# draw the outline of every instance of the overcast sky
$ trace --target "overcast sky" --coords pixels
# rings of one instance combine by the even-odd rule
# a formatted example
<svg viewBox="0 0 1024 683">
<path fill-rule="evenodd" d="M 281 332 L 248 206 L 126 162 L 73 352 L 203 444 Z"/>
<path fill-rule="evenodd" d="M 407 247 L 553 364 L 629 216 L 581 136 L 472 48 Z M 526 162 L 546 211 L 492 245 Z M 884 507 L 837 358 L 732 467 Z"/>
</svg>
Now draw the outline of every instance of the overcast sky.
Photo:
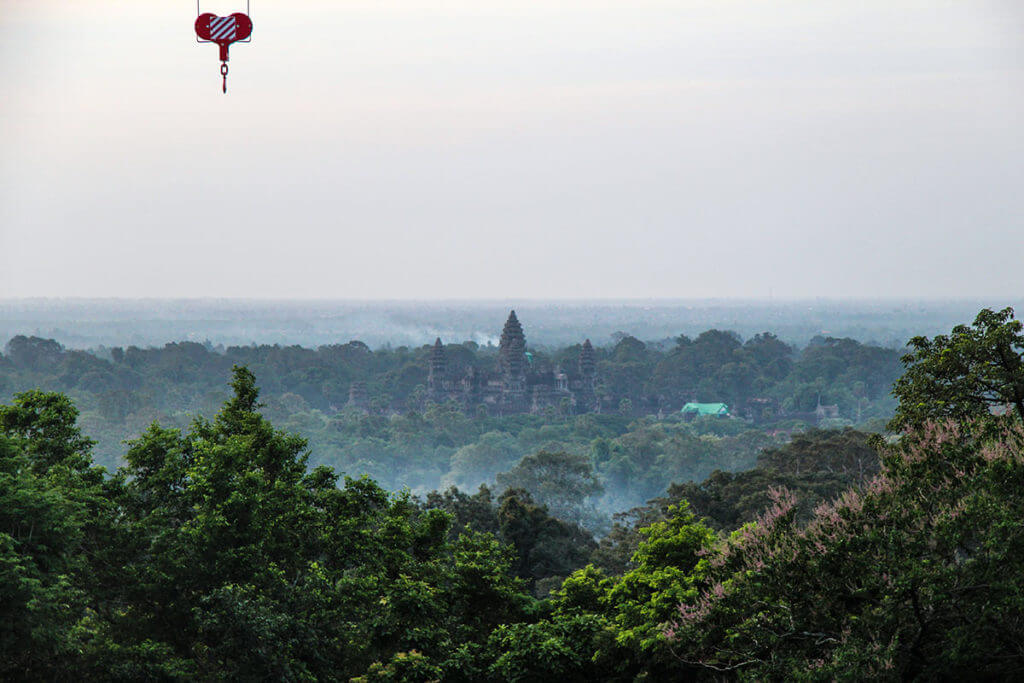
<svg viewBox="0 0 1024 683">
<path fill-rule="evenodd" d="M 430 0 L 253 0 L 254 41 L 232 48 L 227 97 L 221 94 L 216 47 L 194 41 L 195 5 L 186 0 L 0 0 L 0 297 L 71 296 L 430 298 L 1001 296 L 1024 292 L 1024 6 L 1019 0 Z M 227 13 L 245 8 L 243 0 L 202 4 Z"/>
</svg>

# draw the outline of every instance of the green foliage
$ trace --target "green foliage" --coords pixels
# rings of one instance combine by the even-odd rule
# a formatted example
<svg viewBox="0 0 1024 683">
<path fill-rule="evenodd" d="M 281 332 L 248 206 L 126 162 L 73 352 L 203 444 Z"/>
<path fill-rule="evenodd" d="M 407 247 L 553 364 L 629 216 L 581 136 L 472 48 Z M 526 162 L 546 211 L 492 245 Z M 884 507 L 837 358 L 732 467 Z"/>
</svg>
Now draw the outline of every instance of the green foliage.
<svg viewBox="0 0 1024 683">
<path fill-rule="evenodd" d="M 494 680 L 543 681 L 561 678 L 572 680 L 631 680 L 647 678 L 658 680 L 679 676 L 685 669 L 672 656 L 662 633 L 666 624 L 676 615 L 679 602 L 696 597 L 699 578 L 702 574 L 700 554 L 703 548 L 714 543 L 714 533 L 704 526 L 684 506 L 672 509 L 670 518 L 642 530 L 644 537 L 636 554 L 634 568 L 621 577 L 609 577 L 592 565 L 574 572 L 550 598 L 550 616 L 534 623 L 512 624 L 496 628 L 487 645 L 490 674 Z"/>
<path fill-rule="evenodd" d="M 129 446 L 124 470 L 108 481 L 88 466 L 87 443 L 74 426 L 74 411 L 57 397 L 33 394 L 0 411 L 6 433 L 0 436 L 0 565 L 5 623 L 15 626 L 0 633 L 0 669 L 7 678 L 49 678 L 59 671 L 78 670 L 100 678 L 332 680 L 362 675 L 401 677 L 440 668 L 457 646 L 484 642 L 499 623 L 521 621 L 535 606 L 512 571 L 516 553 L 486 533 L 467 532 L 449 541 L 449 516 L 438 510 L 423 510 L 408 494 L 390 495 L 369 480 L 346 480 L 341 489 L 333 472 L 321 467 L 307 473 L 304 440 L 274 429 L 258 411 L 258 392 L 251 372 L 236 367 L 231 398 L 213 421 L 197 420 L 187 432 L 153 426 Z M 432 660 L 418 665 L 414 651 Z"/>
<path fill-rule="evenodd" d="M 1024 495 L 1024 434 L 1018 424 L 984 437 L 972 437 L 973 425 L 932 425 L 885 450 L 883 472 L 863 488 L 845 493 L 837 502 L 820 506 L 809 524 L 801 528 L 795 521 L 795 500 L 785 492 L 776 493 L 774 506 L 753 525 L 745 527 L 708 557 L 708 579 L 699 599 L 684 601 L 680 617 L 668 632 L 681 659 L 712 672 L 730 671 L 749 679 L 1011 679 L 1024 667 L 1020 644 L 1024 639 L 1024 594 L 1018 577 L 1024 572 Z"/>
<path fill-rule="evenodd" d="M 584 564 L 596 545 L 591 535 L 583 529 L 550 516 L 546 507 L 535 504 L 528 492 L 518 489 L 514 489 L 504 492 L 499 500 L 498 521 L 501 538 L 514 547 L 517 556 L 512 568 L 516 575 L 532 582 L 545 577 L 563 577 Z"/>
<path fill-rule="evenodd" d="M 443 492 L 432 491 L 427 494 L 424 503 L 425 509 L 439 509 L 451 515 L 452 523 L 448 537 L 453 540 L 460 534 L 470 530 L 498 534 L 499 528 L 496 503 L 489 488 L 482 484 L 476 494 L 470 495 L 454 487 L 449 488 Z"/>
<path fill-rule="evenodd" d="M 471 489 L 487 482 L 493 477 L 495 472 L 500 472 L 514 465 L 520 455 L 516 441 L 510 434 L 503 432 L 489 432 L 481 436 L 479 440 L 469 445 L 464 446 L 454 453 L 451 459 L 451 468 L 448 476 L 451 483 L 465 489 Z"/>
<path fill-rule="evenodd" d="M 796 497 L 796 518 L 801 522 L 808 522 L 816 505 L 832 500 L 852 486 L 864 484 L 879 471 L 879 458 L 866 433 L 847 428 L 842 430 L 813 430 L 796 436 L 788 443 L 776 448 L 766 448 L 758 455 L 756 469 L 733 473 L 715 472 L 702 483 L 673 484 L 663 499 L 656 499 L 653 503 L 664 505 L 672 501 L 687 500 L 697 514 L 705 518 L 714 529 L 731 530 L 755 519 L 760 512 L 770 506 L 770 490 L 784 487 Z"/>
<path fill-rule="evenodd" d="M 849 428 L 839 430 L 813 430 L 793 436 L 791 441 L 777 448 L 766 448 L 758 455 L 757 464 L 758 468 L 796 476 L 818 472 L 838 476 L 847 485 L 864 483 L 879 471 L 878 455 L 868 434 Z"/>
<path fill-rule="evenodd" d="M 536 504 L 529 493 L 520 489 L 508 490 L 495 500 L 487 487 L 482 486 L 472 497 L 452 487 L 443 493 L 430 492 L 423 504 L 424 509 L 441 510 L 451 515 L 453 522 L 448 533 L 450 541 L 483 532 L 493 535 L 497 542 L 506 544 L 510 553 L 510 571 L 525 580 L 525 586 L 542 596 L 569 573 L 584 565 L 596 545 L 591 534 L 583 528 L 552 516 L 546 506 Z"/>
<path fill-rule="evenodd" d="M 672 482 L 700 481 L 716 470 L 734 471 L 748 469 L 755 464 L 758 452 L 764 447 L 780 443 L 776 438 L 755 430 L 746 430 L 735 436 L 699 435 L 693 425 L 680 422 L 646 423 L 633 424 L 633 429 L 607 445 L 601 444 L 594 446 L 608 449 L 603 453 L 594 452 L 594 460 L 598 462 L 597 471 L 607 492 L 606 507 L 622 509 L 644 502 L 663 493 Z"/>
<path fill-rule="evenodd" d="M 1024 429 L 1015 416 L 929 423 L 920 411 L 901 438 L 890 445 L 852 430 L 809 432 L 784 445 L 759 432 L 720 430 L 712 423 L 636 420 L 621 415 L 466 417 L 456 407 L 432 405 L 397 417 L 347 411 L 317 415 L 306 391 L 336 392 L 330 378 L 299 362 L 292 378 L 306 390 L 280 391 L 262 407 L 252 371 L 235 366 L 229 396 L 217 416 L 185 425 L 152 423 L 129 445 L 122 469 L 110 476 L 92 465 L 92 442 L 83 436 L 72 400 L 62 395 L 28 391 L 0 410 L 0 657 L 0 679 L 233 680 L 483 681 L 745 679 L 1011 679 L 1024 669 L 1024 587 Z M 391 494 L 369 478 L 343 478 L 310 456 L 306 439 L 275 428 L 265 413 L 278 411 L 288 423 L 300 412 L 368 464 L 387 469 L 404 460 L 381 460 L 373 443 L 420 453 L 440 480 L 452 455 L 480 441 L 511 457 L 535 452 L 497 480 L 505 489 L 497 499 L 485 485 L 473 495 L 453 488 L 418 499 L 409 491 Z M 840 340 L 824 340 L 796 359 L 768 335 L 744 344 L 726 333 L 679 341 L 673 372 L 717 368 L 710 382 L 756 383 L 769 372 L 812 385 L 827 377 L 843 386 L 877 358 Z M 602 482 L 658 494 L 675 478 L 667 494 L 622 516 L 598 549 L 591 534 L 567 520 L 583 519 Z M 35 372 L 58 365 L 70 382 L 105 385 L 93 361 L 34 340 L 18 340 L 13 355 Z M 200 380 L 193 369 L 211 353 L 201 345 L 182 344 L 148 357 L 171 382 Z M 664 360 L 657 350 L 626 336 L 600 360 L 623 369 L 656 366 Z M 317 351 L 363 369 L 376 362 L 369 350 L 353 344 Z M 398 391 L 418 378 L 402 364 L 385 372 L 387 386 Z M 111 357 L 118 366 L 146 366 L 147 353 L 131 349 Z M 1012 340 L 1020 327 L 994 313 L 997 340 Z M 485 476 L 481 461 L 470 447 L 460 459 L 472 477 Z M 910 399 L 929 395 L 928 373 L 912 376 Z M 301 361 L 315 352 L 292 348 L 267 354 Z M 968 403 L 961 413 L 935 408 L 942 417 L 983 414 Z M 871 394 L 871 378 L 850 393 Z M 622 386 L 637 386 L 626 371 Z"/>
<path fill-rule="evenodd" d="M 701 517 L 715 530 L 731 531 L 755 519 L 771 503 L 770 492 L 773 488 L 784 487 L 797 498 L 797 519 L 802 522 L 809 520 L 816 505 L 823 501 L 831 500 L 847 489 L 852 483 L 838 476 L 822 472 L 811 472 L 798 475 L 787 474 L 774 470 L 761 468 L 737 473 L 716 472 L 699 484 L 672 485 L 665 496 L 654 501 L 655 505 L 663 505 L 670 501 L 687 500 Z"/>
<path fill-rule="evenodd" d="M 0 406 L 0 624 L 0 679 L 48 679 L 71 664 L 77 649 L 76 626 L 87 614 L 87 594 L 102 589 L 101 577 L 88 573 L 89 557 L 103 558 L 110 516 L 103 497 L 104 487 L 100 472 L 90 468 L 89 449 L 92 443 L 83 437 L 75 425 L 77 412 L 65 397 L 39 392 L 31 392 L 17 396 L 14 406 Z"/>
<path fill-rule="evenodd" d="M 533 498 L 550 510 L 553 515 L 563 520 L 583 525 L 591 525 L 601 518 L 593 507 L 592 499 L 604 489 L 595 475 L 592 465 L 586 457 L 560 452 L 541 451 L 533 455 L 525 456 L 512 470 L 496 475 L 499 489 L 522 489 L 528 491 Z"/>
<path fill-rule="evenodd" d="M 82 471 L 91 464 L 90 452 L 94 442 L 82 435 L 76 424 L 78 411 L 66 396 L 36 390 L 18 394 L 13 405 L 0 407 L 0 428 L 5 434 L 18 440 L 19 445 L 24 449 L 34 471 L 39 475 L 55 467 L 67 468 L 76 471 Z"/>
<path fill-rule="evenodd" d="M 374 681 L 403 683 L 411 681 L 422 683 L 432 683 L 441 681 L 443 677 L 443 668 L 422 653 L 415 650 L 397 653 L 385 664 L 377 662 L 371 665 L 366 675 L 352 678 L 352 683 L 370 683 Z"/>
<path fill-rule="evenodd" d="M 902 358 L 907 370 L 895 385 L 894 392 L 900 402 L 890 426 L 893 430 L 922 427 L 927 421 L 946 418 L 962 421 L 988 417 L 993 408 L 1009 410 L 1024 420 L 1024 327 L 1014 316 L 1012 307 L 997 312 L 987 309 L 981 310 L 972 325 L 957 325 L 950 335 L 939 335 L 934 338 L 915 337 L 908 343 L 913 350 Z"/>
<path fill-rule="evenodd" d="M 454 484 L 471 491 L 540 449 L 588 455 L 592 440 L 623 437 L 639 415 L 672 416 L 685 402 L 698 398 L 729 403 L 734 411 L 764 425 L 795 417 L 813 422 L 816 403 L 839 404 L 842 420 L 889 418 L 893 404 L 887 390 L 900 371 L 897 352 L 846 340 L 825 339 L 799 352 L 765 332 L 742 343 L 733 333 L 711 330 L 692 340 L 682 337 L 668 352 L 623 333 L 614 347 L 595 349 L 598 368 L 596 391 L 604 414 L 572 415 L 583 407 L 566 400 L 543 414 L 492 416 L 486 404 L 430 403 L 424 386 L 430 347 L 371 350 L 359 341 L 310 349 L 297 346 L 254 346 L 219 348 L 192 342 L 169 343 L 160 348 L 98 349 L 92 352 L 65 349 L 52 340 L 19 336 L 9 341 L 0 369 L 0 395 L 36 388 L 66 392 L 82 410 L 81 425 L 99 441 L 93 452 L 98 462 L 112 470 L 123 463 L 122 441 L 134 438 L 153 422 L 187 430 L 196 414 L 212 414 L 228 396 L 220 383 L 233 365 L 244 365 L 260 376 L 265 397 L 260 412 L 278 426 L 308 439 L 313 466 L 323 464 L 353 476 L 369 475 L 392 490 L 408 487 L 419 493 Z M 603 501 L 607 509 L 634 506 L 662 492 L 671 481 L 700 480 L 715 469 L 733 470 L 738 467 L 723 460 L 707 470 L 698 444 L 691 444 L 675 460 L 671 473 L 659 478 L 661 468 L 618 461 L 610 474 L 619 481 L 637 481 L 625 495 Z M 445 346 L 453 378 L 471 370 L 485 374 L 494 368 L 496 349 L 469 343 Z M 561 368 L 575 382 L 580 346 L 551 350 L 533 349 L 534 367 L 541 374 Z M 747 422 L 721 419 L 718 425 L 693 425 L 696 436 L 737 437 Z M 369 411 L 347 406 L 350 385 L 358 381 L 366 385 Z"/>
<path fill-rule="evenodd" d="M 879 471 L 879 458 L 868 434 L 850 429 L 837 430 L 815 430 L 794 436 L 791 442 L 778 447 L 764 449 L 757 458 L 757 468 L 737 472 L 714 471 L 702 482 L 672 483 L 664 495 L 652 499 L 647 504 L 616 515 L 612 530 L 600 540 L 600 545 L 590 560 L 612 574 L 621 574 L 633 567 L 633 555 L 643 537 L 638 530 L 669 518 L 671 507 L 684 503 L 711 528 L 720 531 L 731 531 L 748 522 L 754 521 L 761 512 L 771 506 L 771 490 L 786 488 L 796 499 L 796 519 L 801 523 L 809 522 L 817 505 L 833 500 L 852 486 L 864 484 Z"/>
<path fill-rule="evenodd" d="M 502 625 L 493 632 L 487 644 L 488 658 L 494 660 L 487 669 L 490 681 L 538 682 L 558 680 L 583 682 L 597 680 L 608 680 L 608 663 L 602 660 L 594 661 L 593 645 L 602 635 L 606 626 L 605 620 L 593 614 L 577 614 L 540 622 Z"/>
<path fill-rule="evenodd" d="M 675 616 L 678 605 L 696 596 L 696 585 L 703 573 L 701 555 L 704 548 L 712 545 L 715 537 L 710 529 L 698 521 L 695 515 L 684 505 L 669 508 L 669 518 L 639 530 L 643 538 L 633 559 L 634 568 L 624 574 L 607 593 L 606 600 L 612 607 L 618 631 L 618 642 L 632 651 L 637 651 L 661 663 L 665 659 L 664 642 L 662 635 L 663 625 Z"/>
</svg>

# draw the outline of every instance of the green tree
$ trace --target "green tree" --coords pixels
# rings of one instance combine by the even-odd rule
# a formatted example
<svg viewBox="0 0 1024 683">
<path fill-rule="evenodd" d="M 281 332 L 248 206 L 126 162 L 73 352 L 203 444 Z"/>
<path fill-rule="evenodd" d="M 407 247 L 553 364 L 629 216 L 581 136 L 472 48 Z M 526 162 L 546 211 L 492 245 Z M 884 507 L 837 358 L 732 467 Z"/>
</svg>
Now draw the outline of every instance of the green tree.
<svg viewBox="0 0 1024 683">
<path fill-rule="evenodd" d="M 73 668 L 94 678 L 188 680 L 193 679 L 298 680 L 400 677 L 435 671 L 450 673 L 472 665 L 471 651 L 479 650 L 499 623 L 522 621 L 536 607 L 517 576 L 518 554 L 491 534 L 475 531 L 468 523 L 461 534 L 449 535 L 451 517 L 440 509 L 425 509 L 406 492 L 392 496 L 368 479 L 346 479 L 340 488 L 332 470 L 322 467 L 308 471 L 305 441 L 275 428 L 261 415 L 255 378 L 245 367 L 234 368 L 233 395 L 213 420 L 197 419 L 187 431 L 153 426 L 129 447 L 126 465 L 106 492 L 121 534 L 91 570 L 104 580 L 83 583 L 66 625 L 47 616 L 57 635 L 49 652 L 72 651 Z M 535 565 L 566 557 L 568 526 L 544 514 L 530 542 L 529 556 Z M 557 568 L 564 576 L 579 563 Z M 530 526 L 521 519 L 518 529 L 525 534 Z M 454 506 L 475 508 L 460 498 Z"/>
<path fill-rule="evenodd" d="M 951 418 L 958 421 L 988 416 L 992 408 L 1006 408 L 1016 413 L 1018 419 L 1024 419 L 1024 338 L 1021 321 L 1015 319 L 1012 307 L 997 312 L 983 308 L 971 326 L 957 325 L 949 335 L 939 335 L 933 338 L 915 337 L 908 344 L 913 350 L 902 358 L 907 370 L 896 383 L 894 393 L 900 401 L 890 427 L 895 430 L 921 426 L 928 420 Z"/>
<path fill-rule="evenodd" d="M 6 345 L 6 354 L 13 364 L 36 370 L 51 368 L 59 363 L 64 349 L 60 344 L 51 339 L 45 339 L 33 336 L 29 337 L 19 335 L 12 338 Z"/>
<path fill-rule="evenodd" d="M 766 448 L 757 456 L 757 467 L 796 476 L 807 473 L 824 472 L 840 476 L 846 486 L 865 483 L 879 471 L 879 457 L 870 435 L 850 428 L 840 430 L 813 430 L 793 436 L 790 442 L 776 448 Z"/>
<path fill-rule="evenodd" d="M 591 499 L 601 493 L 603 489 L 587 457 L 563 452 L 542 451 L 523 458 L 512 470 L 496 475 L 499 490 L 523 489 L 558 518 L 578 524 L 593 523 L 595 514 Z"/>
<path fill-rule="evenodd" d="M 451 467 L 447 478 L 449 483 L 470 490 L 491 480 L 495 474 L 504 470 L 512 465 L 518 457 L 519 451 L 513 437 L 506 432 L 487 432 L 476 442 L 458 449 L 451 458 Z"/>
<path fill-rule="evenodd" d="M 82 435 L 77 425 L 78 411 L 67 397 L 61 394 L 44 392 L 35 390 L 18 394 L 13 405 L 0 407 L 0 430 L 16 439 L 25 452 L 37 474 L 45 473 L 58 465 L 82 472 L 88 469 L 91 463 L 91 449 L 96 443 Z"/>
<path fill-rule="evenodd" d="M 536 504 L 527 491 L 520 489 L 511 489 L 503 493 L 499 499 L 498 520 L 501 538 L 515 548 L 516 556 L 512 571 L 517 576 L 528 580 L 532 589 L 538 580 L 554 577 L 564 577 L 585 564 L 596 545 L 590 533 L 577 526 L 551 516 L 545 506 Z"/>
<path fill-rule="evenodd" d="M 105 487 L 101 470 L 91 467 L 91 441 L 82 436 L 76 425 L 77 409 L 63 396 L 35 391 L 17 395 L 13 406 L 0 406 L 0 624 L 0 677 L 9 680 L 57 679 L 74 668 L 81 624 L 88 618 L 89 596 L 101 591 L 106 573 L 97 569 L 106 563 L 112 517 L 104 499 Z M 90 559 L 97 559 L 97 567 L 90 566 Z"/>
<path fill-rule="evenodd" d="M 496 503 L 490 489 L 482 484 L 475 494 L 470 495 L 454 487 L 450 487 L 443 492 L 432 491 L 427 494 L 424 503 L 425 509 L 440 509 L 452 516 L 452 523 L 448 537 L 453 540 L 467 530 L 499 534 Z"/>
<path fill-rule="evenodd" d="M 862 489 L 849 490 L 833 503 L 820 505 L 807 526 L 796 524 L 796 499 L 787 492 L 776 489 L 772 506 L 753 524 L 746 525 L 706 556 L 708 574 L 699 598 L 684 601 L 675 622 L 666 632 L 681 660 L 705 669 L 710 677 L 728 672 L 750 680 L 864 680 L 1013 679 L 1024 666 L 1024 592 L 1018 579 L 1024 569 L 1024 530 L 1019 521 L 1024 512 L 1024 433 L 1019 423 L 993 436 L 979 436 L 975 425 L 933 425 L 885 449 L 882 472 Z"/>
<path fill-rule="evenodd" d="M 621 577 L 609 577 L 591 565 L 574 572 L 550 598 L 550 615 L 536 622 L 504 625 L 495 630 L 488 644 L 489 671 L 494 680 L 539 681 L 562 679 L 576 681 L 675 680 L 688 670 L 674 658 L 663 633 L 666 624 L 677 615 L 679 602 L 696 598 L 703 573 L 701 551 L 713 544 L 714 534 L 683 506 L 673 508 L 667 519 L 640 530 L 643 539 L 634 557 L 635 567 Z"/>
</svg>

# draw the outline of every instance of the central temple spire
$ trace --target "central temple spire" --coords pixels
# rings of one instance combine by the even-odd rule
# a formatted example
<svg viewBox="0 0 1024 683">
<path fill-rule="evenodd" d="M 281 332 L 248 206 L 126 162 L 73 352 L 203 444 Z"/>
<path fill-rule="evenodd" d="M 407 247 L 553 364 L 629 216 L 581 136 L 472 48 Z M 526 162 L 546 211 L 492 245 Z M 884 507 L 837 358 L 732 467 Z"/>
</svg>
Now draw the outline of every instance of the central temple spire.
<svg viewBox="0 0 1024 683">
<path fill-rule="evenodd" d="M 525 353 L 526 347 L 523 329 L 513 309 L 506 322 L 500 338 L 499 349 L 499 361 L 501 370 L 505 380 L 515 382 L 525 375 Z"/>
<path fill-rule="evenodd" d="M 499 343 L 499 366 L 502 383 L 502 404 L 505 410 L 512 412 L 520 411 L 525 401 L 526 379 L 526 345 L 523 330 L 514 310 L 512 310 L 505 324 Z"/>
<path fill-rule="evenodd" d="M 445 393 L 448 388 L 448 374 L 447 359 L 444 345 L 439 337 L 431 349 L 429 359 L 427 383 L 428 397 L 433 402 L 440 403 L 445 400 Z"/>
<path fill-rule="evenodd" d="M 500 340 L 499 348 L 503 350 L 510 347 L 513 343 L 518 343 L 525 351 L 525 338 L 522 326 L 519 321 L 514 310 L 512 310 L 504 326 Z"/>
</svg>

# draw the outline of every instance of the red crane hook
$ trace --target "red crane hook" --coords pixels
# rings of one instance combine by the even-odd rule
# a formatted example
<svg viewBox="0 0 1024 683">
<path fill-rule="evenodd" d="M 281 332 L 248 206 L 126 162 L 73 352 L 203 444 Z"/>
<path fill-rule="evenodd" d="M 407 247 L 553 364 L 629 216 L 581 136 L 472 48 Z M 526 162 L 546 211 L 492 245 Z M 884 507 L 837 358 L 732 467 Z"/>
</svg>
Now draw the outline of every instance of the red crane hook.
<svg viewBox="0 0 1024 683">
<path fill-rule="evenodd" d="M 235 13 L 226 17 L 220 17 L 211 13 L 206 13 L 199 15 L 195 23 L 195 31 L 200 40 L 217 43 L 220 49 L 221 73 L 223 80 L 223 91 L 226 95 L 226 80 L 228 72 L 229 47 L 232 43 L 248 39 L 252 35 L 253 25 L 251 19 L 245 13 Z"/>
</svg>

